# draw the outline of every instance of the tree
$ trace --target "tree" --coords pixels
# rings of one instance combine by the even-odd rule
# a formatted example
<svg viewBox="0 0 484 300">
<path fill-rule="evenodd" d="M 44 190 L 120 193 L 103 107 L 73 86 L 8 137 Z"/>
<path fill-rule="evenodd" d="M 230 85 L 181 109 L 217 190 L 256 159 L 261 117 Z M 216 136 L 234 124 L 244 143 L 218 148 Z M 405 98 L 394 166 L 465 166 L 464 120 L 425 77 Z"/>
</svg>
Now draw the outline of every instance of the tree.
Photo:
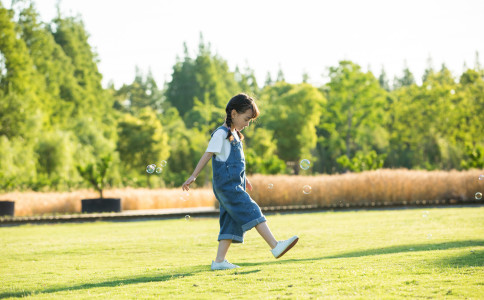
<svg viewBox="0 0 484 300">
<path fill-rule="evenodd" d="M 168 135 L 164 130 L 154 111 L 151 108 L 147 107 L 140 111 L 139 117 L 135 117 L 129 114 L 124 115 L 118 125 L 118 131 L 119 139 L 117 145 L 117 149 L 127 175 L 139 176 L 145 173 L 146 166 L 150 164 L 157 164 L 162 160 L 167 160 L 169 156 L 170 150 L 168 144 Z M 147 174 L 146 178 L 148 186 L 152 186 Z"/>
<path fill-rule="evenodd" d="M 75 103 L 77 115 L 89 115 L 93 117 L 93 121 L 98 123 L 101 129 L 108 130 L 102 126 L 104 117 L 108 115 L 113 106 L 113 101 L 108 92 L 104 90 L 101 83 L 102 77 L 98 69 L 97 64 L 99 62 L 98 57 L 89 44 L 88 40 L 89 36 L 84 27 L 84 23 L 80 18 L 72 17 L 63 18 L 59 15 L 53 21 L 53 25 L 56 29 L 53 33 L 55 40 L 62 48 L 65 53 L 71 60 L 74 68 L 74 76 L 80 88 L 79 90 L 80 94 L 78 102 Z"/>
<path fill-rule="evenodd" d="M 273 84 L 274 83 L 271 76 L 270 72 L 267 72 L 265 82 L 265 86 L 269 86 Z"/>
<path fill-rule="evenodd" d="M 246 166 L 247 174 L 278 174 L 286 172 L 286 166 L 283 160 L 280 159 L 277 155 L 277 149 L 276 142 L 274 139 L 274 135 L 272 131 L 261 127 L 254 129 L 253 125 L 252 128 L 248 128 L 244 133 L 247 146 L 245 152 L 247 166 Z"/>
<path fill-rule="evenodd" d="M 99 192 L 100 199 L 103 199 L 103 192 L 106 182 L 106 175 L 109 168 L 112 162 L 112 155 L 107 155 L 102 157 L 94 164 L 90 163 L 85 166 L 77 165 L 77 169 L 80 174 L 87 182 L 91 184 L 94 189 Z"/>
<path fill-rule="evenodd" d="M 383 65 L 381 71 L 379 78 L 378 79 L 380 86 L 381 87 L 387 91 L 390 91 L 390 87 L 387 75 L 385 71 Z"/>
<path fill-rule="evenodd" d="M 12 20 L 12 12 L 4 8 L 0 2 L 0 26 L 1 30 L 0 41 L 0 51 L 4 65 L 4 69 L 0 84 L 0 135 L 4 135 L 10 138 L 16 136 L 21 136 L 25 138 L 29 136 L 34 136 L 42 128 L 42 124 L 45 119 L 42 112 L 43 104 L 39 96 L 43 94 L 44 88 L 42 84 L 41 78 L 35 69 L 34 63 L 29 55 L 27 47 L 24 41 L 18 37 L 18 33 Z"/>
<path fill-rule="evenodd" d="M 178 57 L 173 69 L 171 81 L 167 85 L 166 98 L 169 103 L 178 110 L 179 113 L 182 117 L 193 107 L 196 87 L 197 82 L 196 81 L 195 64 L 193 59 L 189 55 L 186 43 L 184 43 L 184 58 L 182 62 Z"/>
<path fill-rule="evenodd" d="M 210 120 L 204 119 L 198 119 L 204 115 L 197 113 L 191 113 L 195 106 L 206 105 L 215 109 L 225 109 L 226 104 L 232 96 L 241 89 L 235 78 L 234 73 L 229 71 L 227 62 L 219 56 L 211 53 L 210 44 L 205 44 L 202 35 L 200 37 L 199 48 L 197 56 L 194 60 L 189 57 L 187 49 L 185 49 L 185 60 L 176 64 L 173 71 L 172 81 L 168 83 L 166 98 L 169 103 L 179 111 L 180 115 L 185 121 L 188 128 L 202 124 L 213 124 L 221 121 L 218 112 L 208 114 L 212 116 Z"/>
<path fill-rule="evenodd" d="M 283 82 L 279 82 L 273 87 L 266 87 L 261 98 L 261 102 L 266 102 L 265 114 L 261 117 L 262 123 L 266 124 L 266 128 L 274 132 L 274 138 L 277 144 L 277 153 L 279 157 L 290 164 L 294 168 L 294 172 L 298 175 L 298 170 L 297 161 L 303 157 L 309 155 L 311 150 L 316 146 L 316 126 L 318 126 L 323 109 L 326 100 L 319 90 L 308 84 L 292 85 Z"/>
<path fill-rule="evenodd" d="M 281 66 L 279 66 L 279 69 L 277 75 L 276 82 L 284 82 L 285 80 L 284 74 L 281 68 Z"/>
<path fill-rule="evenodd" d="M 26 7 L 20 10 L 17 24 L 21 30 L 21 36 L 28 47 L 29 54 L 32 60 L 36 70 L 42 79 L 42 83 L 46 90 L 41 95 L 43 106 L 43 110 L 46 116 L 45 121 L 49 127 L 54 127 L 58 126 L 64 129 L 68 127 L 74 112 L 74 103 L 78 103 L 82 101 L 80 97 L 82 90 L 74 77 L 74 68 L 69 57 L 64 52 L 62 48 L 56 43 L 52 34 L 46 25 L 38 21 L 39 16 L 33 4 L 28 1 L 16 1 L 17 3 L 26 2 Z"/>
<path fill-rule="evenodd" d="M 337 67 L 330 67 L 329 72 L 330 81 L 327 85 L 329 90 L 328 95 L 327 111 L 323 116 L 321 125 L 319 129 L 321 146 L 319 152 L 327 153 L 325 170 L 331 171 L 336 168 L 336 159 L 345 154 L 350 161 L 359 149 L 365 153 L 372 150 L 382 154 L 388 144 L 384 127 L 384 109 L 386 91 L 381 88 L 377 79 L 370 72 L 362 73 L 360 66 L 348 61 L 341 61 Z"/>
<path fill-rule="evenodd" d="M 403 74 L 401 78 L 396 78 L 396 81 L 394 81 L 394 89 L 400 88 L 405 86 L 409 86 L 416 83 L 413 75 L 409 69 L 406 62 L 405 61 L 405 66 L 403 72 Z"/>
<path fill-rule="evenodd" d="M 158 86 L 150 70 L 148 72 L 145 79 L 139 68 L 136 68 L 135 80 L 129 85 L 125 84 L 119 89 L 114 92 L 115 103 L 114 106 L 119 110 L 132 113 L 136 115 L 142 108 L 149 107 L 160 114 L 163 110 L 163 98 L 162 91 L 158 89 Z"/>
</svg>

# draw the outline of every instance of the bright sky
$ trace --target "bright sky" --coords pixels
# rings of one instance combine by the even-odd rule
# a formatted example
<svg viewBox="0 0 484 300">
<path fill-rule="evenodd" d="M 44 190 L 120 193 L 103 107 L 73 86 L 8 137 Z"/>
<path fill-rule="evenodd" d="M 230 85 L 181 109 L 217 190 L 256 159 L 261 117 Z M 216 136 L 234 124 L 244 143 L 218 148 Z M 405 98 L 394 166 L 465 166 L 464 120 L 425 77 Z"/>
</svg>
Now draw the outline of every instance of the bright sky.
<svg viewBox="0 0 484 300">
<path fill-rule="evenodd" d="M 476 50 L 480 55 L 480 63 L 484 66 L 484 0 L 350 0 L 328 1 L 247 0 L 241 1 L 217 0 L 178 0 L 174 1 L 156 0 L 61 0 L 61 12 L 70 15 L 81 15 L 90 36 L 90 44 L 94 47 L 100 58 L 99 68 L 104 77 L 103 83 L 114 82 L 116 87 L 134 80 L 136 65 L 146 74 L 149 67 L 160 86 L 170 78 L 177 54 L 183 58 L 183 42 L 187 42 L 193 58 L 198 50 L 199 32 L 203 33 L 205 41 L 211 43 L 213 51 L 226 59 L 232 71 L 237 65 L 243 69 L 247 65 L 254 70 L 260 86 L 264 83 L 268 71 L 274 80 L 278 70 L 282 68 L 287 82 L 296 83 L 301 82 L 303 72 L 307 72 L 313 85 L 327 82 L 328 67 L 337 65 L 339 60 L 349 59 L 378 76 L 383 64 L 390 80 L 396 75 L 400 76 L 406 62 L 419 83 L 430 55 L 436 70 L 444 63 L 456 75 L 462 74 L 464 61 L 470 67 L 474 67 Z M 57 0 L 34 0 L 43 20 L 48 22 L 55 16 Z"/>
</svg>

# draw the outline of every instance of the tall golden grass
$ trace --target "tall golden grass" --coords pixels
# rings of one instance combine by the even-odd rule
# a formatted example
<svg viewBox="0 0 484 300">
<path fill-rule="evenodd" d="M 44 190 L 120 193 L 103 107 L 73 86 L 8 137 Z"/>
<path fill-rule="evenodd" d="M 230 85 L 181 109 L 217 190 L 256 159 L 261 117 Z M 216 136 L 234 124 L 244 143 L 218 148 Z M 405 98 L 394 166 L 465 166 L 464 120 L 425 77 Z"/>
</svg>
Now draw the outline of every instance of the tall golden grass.
<svg viewBox="0 0 484 300">
<path fill-rule="evenodd" d="M 303 176 L 268 176 L 257 175 L 249 178 L 254 189 L 250 196 L 261 206 L 298 205 L 313 205 L 319 207 L 401 205 L 413 204 L 440 203 L 447 201 L 466 201 L 473 200 L 476 192 L 484 190 L 484 180 L 478 180 L 479 175 L 484 173 L 482 170 L 462 171 L 432 171 L 381 169 L 381 170 L 333 175 Z M 303 188 L 306 184 L 312 188 L 310 194 L 303 194 Z"/>
<path fill-rule="evenodd" d="M 261 207 L 299 205 L 309 205 L 316 207 L 365 206 L 422 204 L 431 203 L 438 204 L 446 201 L 463 202 L 473 200 L 476 192 L 484 192 L 484 180 L 478 180 L 479 175 L 484 174 L 484 170 L 458 171 L 435 171 L 399 170 L 382 169 L 381 170 L 335 175 L 299 176 L 289 175 L 256 175 L 248 177 L 253 186 L 253 191 L 249 192 L 251 196 Z M 214 206 L 216 201 L 211 187 L 191 189 L 188 198 L 181 188 L 173 189 L 136 189 L 130 188 L 106 190 L 103 195 L 107 198 L 122 198 L 122 210 L 160 209 L 171 208 L 204 207 Z M 0 195 L 0 200 L 15 200 L 15 216 L 27 216 L 56 213 L 79 213 L 81 209 L 81 199 L 99 197 L 96 192 L 88 190 L 60 193 L 24 192 L 13 192 Z M 303 194 L 303 188 L 306 184 L 312 188 L 310 194 Z"/>
<path fill-rule="evenodd" d="M 119 189 L 104 190 L 103 195 L 106 198 L 121 198 L 122 210 L 161 209 L 195 207 L 213 207 L 216 200 L 211 189 L 191 189 L 188 196 L 180 189 L 142 189 L 125 188 Z M 0 200 L 8 200 L 15 201 L 15 216 L 28 216 L 58 213 L 81 213 L 81 199 L 98 198 L 99 194 L 92 190 L 79 190 L 71 192 L 13 192 L 0 195 Z"/>
</svg>

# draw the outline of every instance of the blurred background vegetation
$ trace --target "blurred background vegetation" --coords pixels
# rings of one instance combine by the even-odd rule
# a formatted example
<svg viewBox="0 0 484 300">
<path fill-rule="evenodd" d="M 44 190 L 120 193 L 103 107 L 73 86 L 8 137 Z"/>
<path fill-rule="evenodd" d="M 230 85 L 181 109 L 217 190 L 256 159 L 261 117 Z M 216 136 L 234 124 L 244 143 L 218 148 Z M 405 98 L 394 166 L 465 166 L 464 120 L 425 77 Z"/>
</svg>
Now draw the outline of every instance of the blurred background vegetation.
<svg viewBox="0 0 484 300">
<path fill-rule="evenodd" d="M 48 23 L 42 22 L 34 5 L 20 5 L 10 11 L 0 3 L 0 190 L 62 191 L 88 187 L 77 171 L 77 166 L 97 162 L 103 155 L 112 154 L 113 163 L 107 174 L 107 184 L 112 187 L 179 187 L 191 173 L 207 147 L 211 132 L 224 122 L 226 102 L 236 93 L 244 92 L 254 96 L 261 111 L 261 117 L 244 131 L 248 174 L 299 174 L 299 159 L 307 158 L 313 163 L 305 175 L 359 172 L 383 168 L 400 168 L 424 170 L 440 170 L 484 168 L 484 123 L 482 119 L 484 107 L 484 69 L 480 66 L 478 53 L 473 67 L 464 66 L 464 71 L 457 78 L 442 64 L 437 70 L 429 63 L 421 84 L 417 84 L 412 72 L 407 68 L 390 82 L 383 67 L 378 75 L 364 70 L 353 61 L 342 61 L 325 71 L 329 81 L 320 87 L 308 84 L 308 76 L 303 74 L 300 84 L 291 84 L 285 81 L 282 69 L 275 75 L 268 73 L 265 82 L 257 82 L 253 69 L 247 66 L 230 70 L 227 61 L 213 52 L 201 33 L 197 55 L 193 57 L 185 44 L 183 53 L 174 64 L 171 80 L 162 83 L 156 82 L 150 72 L 136 71 L 133 82 L 116 89 L 113 84 L 103 88 L 96 52 L 88 42 L 89 36 L 80 17 L 57 17 Z M 201 187 L 211 182 L 211 164 L 207 164 L 196 183 Z M 159 163 L 163 160 L 168 162 L 161 174 L 146 174 L 146 165 Z"/>
</svg>

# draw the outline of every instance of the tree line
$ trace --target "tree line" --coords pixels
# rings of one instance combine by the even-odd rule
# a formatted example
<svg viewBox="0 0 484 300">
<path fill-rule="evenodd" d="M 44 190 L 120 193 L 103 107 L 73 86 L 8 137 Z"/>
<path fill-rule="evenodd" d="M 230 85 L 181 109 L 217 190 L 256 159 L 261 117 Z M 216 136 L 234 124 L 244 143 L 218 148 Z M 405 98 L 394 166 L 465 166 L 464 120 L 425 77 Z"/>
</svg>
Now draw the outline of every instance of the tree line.
<svg viewBox="0 0 484 300">
<path fill-rule="evenodd" d="M 101 83 L 102 76 L 97 67 L 99 58 L 88 42 L 89 36 L 80 17 L 58 16 L 48 23 L 41 22 L 33 1 L 23 0 L 7 10 L 0 2 L 0 189 L 66 190 L 84 186 L 77 167 L 98 161 L 108 153 L 114 160 L 107 175 L 110 186 L 157 187 L 181 185 L 190 174 L 207 147 L 211 132 L 223 123 L 225 116 L 225 105 L 234 94 L 244 92 L 254 96 L 262 115 L 244 131 L 246 145 L 245 150 L 248 174 L 299 174 L 298 162 L 305 157 L 313 163 L 306 174 L 354 172 L 382 168 L 400 168 L 433 170 L 484 168 L 484 131 L 482 119 L 484 104 L 484 74 L 477 55 L 474 68 L 466 68 L 456 79 L 445 65 L 435 70 L 429 65 L 422 79 L 422 84 L 417 84 L 411 71 L 407 68 L 390 84 L 383 67 L 378 77 L 351 61 L 342 61 L 328 69 L 329 82 L 320 86 L 309 85 L 307 75 L 303 75 L 301 84 L 286 83 L 281 69 L 274 80 L 269 72 L 263 85 L 258 83 L 251 67 L 230 69 L 226 60 L 212 52 L 210 44 L 200 38 L 197 54 L 192 56 L 187 46 L 174 64 L 171 79 L 160 86 L 149 72 L 136 71 L 133 82 L 117 88 L 112 84 L 104 88 Z M 160 174 L 146 174 L 146 166 L 164 160 L 168 162 Z M 212 169 L 209 165 L 200 175 L 197 184 L 202 185 L 210 181 Z"/>
</svg>

